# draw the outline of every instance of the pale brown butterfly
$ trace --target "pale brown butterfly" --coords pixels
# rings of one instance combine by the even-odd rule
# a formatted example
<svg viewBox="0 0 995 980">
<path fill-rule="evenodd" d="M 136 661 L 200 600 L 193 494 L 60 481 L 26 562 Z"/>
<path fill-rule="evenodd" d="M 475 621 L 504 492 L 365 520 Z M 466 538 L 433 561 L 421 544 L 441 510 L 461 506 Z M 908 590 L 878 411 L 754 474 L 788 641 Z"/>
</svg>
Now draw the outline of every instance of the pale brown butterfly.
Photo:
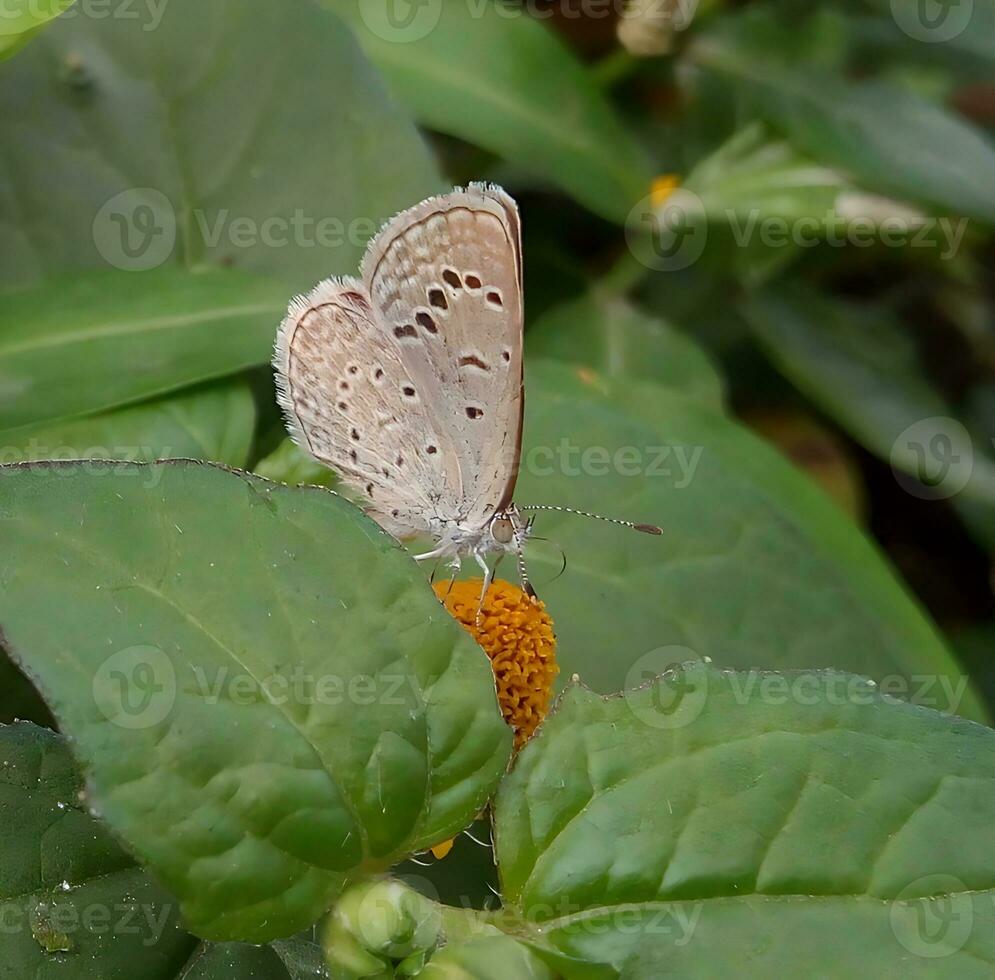
<svg viewBox="0 0 995 980">
<path fill-rule="evenodd" d="M 312 457 L 335 470 L 381 527 L 398 538 L 429 534 L 436 546 L 415 559 L 449 559 L 455 573 L 464 557 L 473 557 L 484 573 L 482 599 L 494 574 L 485 557 L 516 553 L 523 588 L 532 596 L 522 551 L 533 524 L 522 512 L 548 509 L 580 514 L 658 535 L 660 528 L 551 505 L 515 506 L 513 498 L 521 456 L 524 405 L 522 252 L 520 216 L 514 200 L 496 185 L 473 184 L 427 199 L 393 217 L 371 241 L 360 266 L 360 278 L 332 277 L 292 301 L 278 332 L 274 360 L 278 395 L 292 438 Z"/>
</svg>

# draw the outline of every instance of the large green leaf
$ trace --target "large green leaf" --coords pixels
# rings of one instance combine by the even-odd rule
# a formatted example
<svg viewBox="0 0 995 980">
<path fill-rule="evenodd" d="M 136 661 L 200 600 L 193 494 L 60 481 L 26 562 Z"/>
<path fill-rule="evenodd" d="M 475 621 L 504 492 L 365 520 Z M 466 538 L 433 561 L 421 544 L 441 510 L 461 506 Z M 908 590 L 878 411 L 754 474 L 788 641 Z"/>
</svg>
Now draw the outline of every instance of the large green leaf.
<svg viewBox="0 0 995 980">
<path fill-rule="evenodd" d="M 65 739 L 29 724 L 0 727 L 0 811 L 5 829 L 0 838 L 0 895 L 4 926 L 0 933 L 0 976 L 14 980 L 30 977 L 79 980 L 130 980 L 138 975 L 147 980 L 319 980 L 322 976 L 320 947 L 304 938 L 282 941 L 268 947 L 204 943 L 180 929 L 176 900 L 157 885 L 119 846 L 104 825 L 87 811 L 83 786 Z"/>
<path fill-rule="evenodd" d="M 0 434 L 0 464 L 30 460 L 88 459 L 148 462 L 166 458 L 195 458 L 240 466 L 245 464 L 252 442 L 256 412 L 250 388 L 242 380 L 191 390 L 103 414 L 26 427 Z"/>
<path fill-rule="evenodd" d="M 131 848 L 180 899 L 188 927 L 209 938 L 261 941 L 294 933 L 316 920 L 349 875 L 374 872 L 461 829 L 487 799 L 507 760 L 511 737 L 498 709 L 488 659 L 437 602 L 420 571 L 389 536 L 342 499 L 321 488 L 290 488 L 204 464 L 123 465 L 113 476 L 87 474 L 84 464 L 22 464 L 0 469 L 0 521 L 5 559 L 0 578 L 0 621 L 9 651 L 35 679 L 84 763 L 94 804 Z"/>
<path fill-rule="evenodd" d="M 905 88 L 877 81 L 852 83 L 839 76 L 804 63 L 784 64 L 782 56 L 770 54 L 769 47 L 746 43 L 745 29 L 700 37 L 693 47 L 693 60 L 728 77 L 752 96 L 762 114 L 800 149 L 818 161 L 836 166 L 871 189 L 991 223 L 995 222 L 995 187 L 989 177 L 995 168 L 995 148 L 985 134 L 952 113 Z M 770 15 L 761 11 L 761 21 Z"/>
<path fill-rule="evenodd" d="M 655 381 L 717 406 L 722 404 L 723 382 L 708 357 L 694 341 L 662 320 L 648 315 L 620 299 L 605 299 L 593 293 L 553 308 L 532 325 L 528 333 L 527 351 L 533 356 L 545 357 L 588 366 L 613 379 L 629 376 Z"/>
<path fill-rule="evenodd" d="M 60 18 L 30 47 L 0 68 L 0 113 L 6 134 L 0 153 L 0 281 L 23 282 L 92 266 L 140 270 L 171 261 L 190 267 L 216 262 L 277 275 L 289 290 L 307 288 L 325 275 L 355 271 L 365 242 L 383 219 L 440 188 L 435 168 L 409 118 L 388 100 L 383 85 L 336 14 L 308 0 L 216 0 L 171 0 L 163 4 L 134 4 L 135 16 Z"/>
<path fill-rule="evenodd" d="M 11 0 L 5 4 L 0 23 L 0 60 L 10 56 L 32 36 L 46 24 L 71 6 L 74 0 Z"/>
<path fill-rule="evenodd" d="M 142 273 L 108 272 L 70 277 L 41 286 L 4 295 L 0 315 L 0 430 L 101 411 L 236 371 L 267 361 L 278 324 L 287 306 L 283 289 L 248 276 L 222 271 L 191 275 L 173 267 Z"/>
<path fill-rule="evenodd" d="M 588 208 L 619 223 L 648 191 L 652 174 L 644 154 L 590 74 L 546 25 L 531 18 L 525 9 L 487 2 L 454 3 L 437 0 L 410 6 L 412 16 L 397 18 L 398 10 L 380 0 L 349 0 L 345 8 L 367 55 L 385 74 L 396 97 L 410 107 L 421 123 L 486 148 L 562 187 Z"/>
<path fill-rule="evenodd" d="M 262 946 L 254 946 L 238 943 L 201 943 L 182 969 L 176 976 L 176 980 L 310 980 L 324 980 L 328 975 L 318 968 L 306 973 L 292 971 L 277 950 L 277 944 Z"/>
<path fill-rule="evenodd" d="M 956 419 L 949 403 L 929 380 L 910 336 L 888 312 L 830 298 L 797 284 L 756 294 L 744 304 L 744 312 L 755 334 L 772 360 L 792 382 L 863 445 L 905 475 L 903 486 L 919 497 L 936 499 L 962 494 L 965 499 L 995 509 L 995 464 L 983 453 L 975 452 L 968 429 Z"/>
<path fill-rule="evenodd" d="M 555 622 L 563 677 L 576 672 L 591 686 L 606 693 L 627 686 L 675 660 L 709 656 L 722 666 L 784 668 L 835 666 L 905 686 L 905 695 L 935 708 L 950 707 L 970 717 L 984 718 L 982 710 L 934 628 L 896 579 L 883 557 L 822 491 L 769 446 L 720 413 L 671 389 L 631 379 L 612 382 L 547 362 L 533 363 L 528 385 L 525 445 L 516 501 L 564 505 L 663 526 L 663 535 L 655 538 L 567 514 L 538 514 L 537 533 L 556 542 L 567 556 L 567 568 L 557 579 L 561 560 L 545 546 L 535 546 L 530 561 L 532 577 Z"/>
<path fill-rule="evenodd" d="M 496 849 L 508 911 L 542 928 L 534 940 L 588 962 L 603 963 L 625 978 L 769 976 L 973 978 L 991 977 L 995 958 L 995 731 L 890 699 L 861 677 L 831 672 L 777 674 L 724 672 L 699 662 L 681 665 L 648 686 L 605 700 L 575 684 L 500 786 L 495 809 Z M 565 960 L 559 966 L 566 977 L 579 976 Z"/>
<path fill-rule="evenodd" d="M 0 976 L 14 980 L 31 977 L 82 980 L 127 980 L 139 975 L 150 980 L 174 978 L 198 941 L 180 929 L 175 901 L 123 852 L 104 826 L 88 813 L 81 795 L 82 786 L 66 743 L 52 732 L 24 723 L 0 728 L 0 898 L 4 927 L 0 932 Z"/>
</svg>

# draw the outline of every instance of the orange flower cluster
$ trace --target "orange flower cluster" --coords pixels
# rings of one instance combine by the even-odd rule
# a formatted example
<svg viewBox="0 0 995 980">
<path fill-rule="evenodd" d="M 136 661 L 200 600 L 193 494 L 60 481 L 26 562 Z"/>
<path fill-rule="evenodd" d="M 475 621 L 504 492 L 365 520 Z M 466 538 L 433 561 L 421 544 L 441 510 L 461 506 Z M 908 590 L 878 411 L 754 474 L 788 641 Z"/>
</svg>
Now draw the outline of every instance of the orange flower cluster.
<svg viewBox="0 0 995 980">
<path fill-rule="evenodd" d="M 553 683 L 558 672 L 555 654 L 556 643 L 552 621 L 543 603 L 531 598 L 516 586 L 504 581 L 494 581 L 488 590 L 478 616 L 482 579 L 435 583 L 435 592 L 452 616 L 471 633 L 490 658 L 496 681 L 499 702 L 505 719 L 515 732 L 516 751 L 524 745 L 544 718 L 549 705 Z"/>
</svg>

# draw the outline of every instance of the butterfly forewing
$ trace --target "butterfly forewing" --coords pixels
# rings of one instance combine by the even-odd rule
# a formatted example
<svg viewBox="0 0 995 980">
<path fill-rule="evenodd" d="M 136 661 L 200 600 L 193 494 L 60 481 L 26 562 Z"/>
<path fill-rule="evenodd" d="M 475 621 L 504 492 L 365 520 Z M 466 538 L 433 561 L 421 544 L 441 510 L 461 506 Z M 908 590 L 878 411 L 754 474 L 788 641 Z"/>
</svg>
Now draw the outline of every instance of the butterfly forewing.
<svg viewBox="0 0 995 980">
<path fill-rule="evenodd" d="M 523 300 L 522 295 L 520 225 L 515 202 L 499 188 L 473 185 L 426 201 L 394 218 L 379 234 L 363 259 L 362 274 L 388 342 L 394 345 L 447 456 L 447 474 L 456 473 L 456 487 L 449 486 L 442 519 L 481 528 L 495 511 L 510 502 L 518 467 L 523 404 L 522 373 Z"/>
<path fill-rule="evenodd" d="M 432 424 L 424 402 L 412 399 L 413 383 L 400 359 L 397 347 L 389 342 L 374 314 L 366 288 L 355 279 L 336 279 L 324 281 L 310 293 L 294 300 L 280 329 L 274 362 L 280 399 L 295 441 L 317 460 L 333 468 L 358 495 L 378 522 L 397 536 L 432 530 L 435 503 L 447 493 L 443 455 L 425 451 L 433 445 Z"/>
</svg>

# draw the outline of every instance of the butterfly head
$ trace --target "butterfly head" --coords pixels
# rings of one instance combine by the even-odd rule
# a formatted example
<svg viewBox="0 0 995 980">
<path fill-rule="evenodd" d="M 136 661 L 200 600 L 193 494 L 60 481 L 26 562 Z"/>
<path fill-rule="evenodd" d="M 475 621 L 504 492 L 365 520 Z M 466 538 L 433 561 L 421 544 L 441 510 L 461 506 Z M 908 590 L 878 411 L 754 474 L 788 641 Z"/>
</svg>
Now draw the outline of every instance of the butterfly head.
<svg viewBox="0 0 995 980">
<path fill-rule="evenodd" d="M 492 550 L 503 551 L 519 552 L 526 539 L 531 531 L 534 518 L 525 519 L 515 505 L 511 506 L 494 514 L 491 518 L 488 527 Z"/>
</svg>

